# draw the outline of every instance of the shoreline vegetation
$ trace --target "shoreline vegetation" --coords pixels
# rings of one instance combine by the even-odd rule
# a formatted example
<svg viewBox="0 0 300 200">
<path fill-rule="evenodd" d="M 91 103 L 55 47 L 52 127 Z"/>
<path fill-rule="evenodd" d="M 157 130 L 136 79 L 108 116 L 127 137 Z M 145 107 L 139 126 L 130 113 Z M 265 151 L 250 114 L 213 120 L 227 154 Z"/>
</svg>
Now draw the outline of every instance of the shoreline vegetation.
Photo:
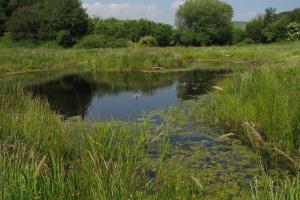
<svg viewBox="0 0 300 200">
<path fill-rule="evenodd" d="M 210 102 L 204 106 L 196 101 L 192 105 L 189 112 L 194 116 L 195 122 L 204 120 L 208 123 L 219 126 L 224 132 L 242 141 L 261 157 L 262 167 L 261 171 L 250 185 L 237 186 L 227 182 L 228 187 L 219 185 L 215 189 L 205 184 L 205 180 L 188 173 L 169 174 L 165 164 L 168 152 L 168 138 L 172 131 L 162 128 L 167 133 L 162 136 L 160 131 L 153 131 L 150 124 L 141 123 L 134 130 L 130 125 L 115 122 L 98 124 L 87 126 L 82 122 L 64 122 L 50 109 L 47 103 L 40 99 L 33 99 L 17 87 L 2 86 L 0 94 L 0 119 L 1 143 L 0 164 L 2 184 L 11 183 L 7 185 L 1 185 L 1 194 L 4 199 L 52 198 L 61 199 L 96 199 L 107 198 L 122 199 L 126 198 L 141 199 L 177 198 L 186 199 L 196 199 L 200 197 L 212 199 L 240 198 L 247 199 L 297 199 L 299 195 L 299 148 L 300 122 L 299 69 L 300 57 L 299 42 L 288 42 L 266 45 L 253 45 L 229 47 L 187 48 L 163 48 L 119 49 L 109 51 L 103 56 L 104 50 L 26 49 L 20 48 L 2 49 L 0 70 L 3 76 L 11 66 L 29 69 L 33 66 L 42 66 L 49 62 L 46 69 L 53 65 L 55 69 L 94 70 L 106 70 L 109 65 L 126 66 L 135 73 L 136 66 L 143 63 L 138 70 L 151 69 L 153 64 L 162 63 L 164 69 L 179 68 L 184 62 L 186 70 L 192 60 L 211 60 L 221 62 L 246 61 L 255 61 L 241 68 L 228 67 L 236 73 L 228 76 L 216 84 L 215 90 L 210 93 Z M 155 148 L 161 156 L 154 163 L 148 154 L 151 148 Z M 147 174 L 150 169 L 155 169 L 155 178 L 149 180 Z M 138 61 L 130 58 L 133 52 L 142 55 Z M 68 61 L 85 63 L 75 68 Z M 89 63 L 94 63 L 96 67 L 89 67 Z M 174 55 L 181 58 L 177 63 Z M 117 67 L 116 71 L 126 69 Z M 151 142 L 161 138 L 160 142 Z"/>
<path fill-rule="evenodd" d="M 289 64 L 295 64 L 299 63 L 299 59 L 300 51 L 298 47 L 300 42 L 284 42 L 265 45 L 249 45 L 237 46 L 215 47 L 203 47 L 199 48 L 193 47 L 177 47 L 155 48 L 146 48 L 136 47 L 116 49 L 65 49 L 57 48 L 53 49 L 41 48 L 0 48 L 0 75 L 11 74 L 22 72 L 26 72 L 42 70 L 61 70 L 72 69 L 100 71 L 137 71 L 179 69 L 183 67 L 187 69 L 190 65 L 197 67 L 198 62 L 200 68 L 206 64 L 210 67 L 217 66 L 225 68 L 237 69 L 242 63 L 249 64 L 253 66 L 280 64 L 284 65 Z"/>
<path fill-rule="evenodd" d="M 274 8 L 268 8 L 261 14 L 244 24 L 234 24 L 233 19 L 234 11 L 231 5 L 219 0 L 189 0 L 177 8 L 175 19 L 176 27 L 143 19 L 136 20 L 104 19 L 88 16 L 80 0 L 6 0 L 0 3 L 0 181 L 0 199 L 16 199 L 20 200 L 35 199 L 85 199 L 89 200 L 108 199 L 247 199 L 293 200 L 300 199 L 300 29 L 300 8 L 278 14 Z M 4 78 L 21 73 L 56 70 L 62 73 L 70 71 L 128 71 L 134 73 L 138 71 L 151 71 L 162 72 L 193 69 L 226 70 L 231 72 L 216 83 L 208 94 L 201 96 L 196 100 L 187 102 L 187 108 L 175 107 L 161 113 L 162 123 L 158 125 L 146 120 L 134 123 L 113 121 L 109 122 L 86 123 L 78 119 L 65 119 L 54 112 L 47 101 L 23 90 L 22 84 Z M 212 140 L 231 145 L 235 151 L 231 153 L 239 163 L 243 162 L 236 153 L 233 143 L 238 142 L 243 152 L 256 158 L 254 162 L 231 168 L 220 165 L 219 160 L 213 162 L 215 169 L 206 169 L 195 160 L 206 160 L 206 147 L 181 152 L 182 159 L 173 150 L 179 150 L 170 142 L 172 134 L 184 126 L 185 121 L 191 121 L 199 127 L 203 125 L 216 128 Z M 249 174 L 241 174 L 238 168 L 251 168 Z M 29 75 L 33 79 L 39 75 L 33 73 Z M 192 161 L 187 163 L 183 161 L 189 157 Z M 176 161 L 170 159 L 173 152 Z M 255 170 L 250 167 L 259 163 Z M 226 160 L 231 165 L 235 165 L 230 160 Z"/>
</svg>

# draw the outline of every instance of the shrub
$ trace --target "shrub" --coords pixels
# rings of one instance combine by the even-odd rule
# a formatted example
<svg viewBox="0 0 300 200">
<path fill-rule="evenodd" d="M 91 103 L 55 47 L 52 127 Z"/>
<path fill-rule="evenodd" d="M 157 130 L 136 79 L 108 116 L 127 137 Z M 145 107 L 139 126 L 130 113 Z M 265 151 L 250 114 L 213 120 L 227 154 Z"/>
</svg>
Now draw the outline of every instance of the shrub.
<svg viewBox="0 0 300 200">
<path fill-rule="evenodd" d="M 70 33 L 70 31 L 66 30 L 62 30 L 64 31 L 59 31 L 57 34 L 56 40 L 58 44 L 64 47 L 72 46 L 74 43 L 74 41 Z"/>
<path fill-rule="evenodd" d="M 264 28 L 263 32 L 266 42 L 274 42 L 278 41 L 285 40 L 287 36 L 287 29 L 288 20 L 285 18 L 280 18 L 270 24 L 265 28 Z"/>
<path fill-rule="evenodd" d="M 156 44 L 158 44 L 156 39 L 154 37 L 150 36 L 146 36 L 142 38 L 141 38 L 139 42 L 139 46 L 153 47 L 158 45 Z"/>
<path fill-rule="evenodd" d="M 288 31 L 287 29 L 287 40 L 291 40 L 289 41 L 295 40 L 299 40 L 300 38 L 300 24 L 294 23 L 290 23 L 287 27 Z"/>
<path fill-rule="evenodd" d="M 255 43 L 252 39 L 248 38 L 244 39 L 241 43 L 248 44 L 254 44 Z"/>
<path fill-rule="evenodd" d="M 247 35 L 246 31 L 240 28 L 233 28 L 233 33 L 232 44 L 237 44 L 242 42 L 247 39 Z"/>
<path fill-rule="evenodd" d="M 128 41 L 127 41 L 123 39 L 117 39 L 115 38 L 102 35 L 88 35 L 86 36 L 80 40 L 77 46 L 77 47 L 82 48 L 115 48 L 128 47 L 129 44 Z"/>
</svg>

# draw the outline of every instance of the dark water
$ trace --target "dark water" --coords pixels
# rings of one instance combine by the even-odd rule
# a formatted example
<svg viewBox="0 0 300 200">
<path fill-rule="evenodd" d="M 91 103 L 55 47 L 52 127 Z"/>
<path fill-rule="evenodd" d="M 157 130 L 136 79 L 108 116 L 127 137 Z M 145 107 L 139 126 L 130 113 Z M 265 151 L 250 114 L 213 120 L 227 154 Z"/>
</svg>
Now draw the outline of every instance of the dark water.
<svg viewBox="0 0 300 200">
<path fill-rule="evenodd" d="M 65 75 L 53 80 L 36 84 L 27 85 L 26 90 L 31 92 L 36 96 L 46 97 L 52 108 L 56 110 L 58 113 L 67 117 L 80 116 L 87 121 L 104 121 L 113 119 L 120 120 L 132 120 L 145 113 L 178 105 L 181 101 L 188 100 L 207 92 L 216 78 L 226 73 L 225 71 L 216 71 L 195 70 L 191 71 L 161 73 L 123 72 L 100 72 L 94 73 L 72 74 Z"/>
</svg>

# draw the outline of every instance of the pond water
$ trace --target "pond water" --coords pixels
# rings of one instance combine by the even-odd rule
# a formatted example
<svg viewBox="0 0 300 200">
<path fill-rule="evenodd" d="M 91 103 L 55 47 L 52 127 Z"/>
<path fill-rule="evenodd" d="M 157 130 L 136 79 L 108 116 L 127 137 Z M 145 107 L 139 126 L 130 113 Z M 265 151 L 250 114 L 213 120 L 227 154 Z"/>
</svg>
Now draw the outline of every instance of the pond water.
<svg viewBox="0 0 300 200">
<path fill-rule="evenodd" d="M 79 116 L 86 121 L 95 121 L 122 120 L 131 121 L 137 118 L 141 115 L 156 110 L 163 109 L 178 105 L 182 101 L 192 99 L 199 95 L 206 93 L 211 87 L 211 85 L 217 77 L 224 75 L 226 71 L 193 70 L 191 71 L 181 71 L 164 73 L 152 72 L 116 72 L 76 73 L 65 75 L 46 81 L 26 85 L 26 90 L 32 92 L 34 96 L 46 97 L 52 108 L 65 117 L 70 117 Z"/>
</svg>

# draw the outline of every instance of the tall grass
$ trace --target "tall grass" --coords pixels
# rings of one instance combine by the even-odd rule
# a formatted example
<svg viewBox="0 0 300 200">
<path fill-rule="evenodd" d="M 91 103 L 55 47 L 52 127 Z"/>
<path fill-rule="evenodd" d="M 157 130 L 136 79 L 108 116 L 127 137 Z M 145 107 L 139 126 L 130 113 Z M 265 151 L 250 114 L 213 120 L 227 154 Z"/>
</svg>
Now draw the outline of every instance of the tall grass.
<svg viewBox="0 0 300 200">
<path fill-rule="evenodd" d="M 197 188 L 193 182 L 182 174 L 172 175 L 165 174 L 164 162 L 167 149 L 164 140 L 157 141 L 153 138 L 163 138 L 166 136 L 151 130 L 147 123 L 138 124 L 134 127 L 128 124 L 114 122 L 110 123 L 91 124 L 87 125 L 80 122 L 64 122 L 51 111 L 48 104 L 37 99 L 32 99 L 17 88 L 2 87 L 0 91 L 0 174 L 1 179 L 0 186 L 0 199 L 112 199 L 155 199 L 159 197 L 164 197 L 168 199 L 175 199 L 179 197 L 186 199 L 199 196 Z M 161 155 L 156 160 L 150 159 L 150 151 L 154 148 Z M 155 177 L 150 177 L 147 173 L 155 168 Z M 172 176 L 183 178 L 173 179 Z"/>
<path fill-rule="evenodd" d="M 294 177 L 290 178 L 288 177 L 283 180 L 278 180 L 274 181 L 273 179 L 266 175 L 264 175 L 264 177 L 260 179 L 262 180 L 257 180 L 253 183 L 251 187 L 253 191 L 252 195 L 252 199 L 259 200 L 263 200 L 267 199 L 272 200 L 281 200 L 285 199 L 290 200 L 296 200 L 300 198 L 300 180 L 299 176 Z"/>
<path fill-rule="evenodd" d="M 274 200 L 285 199 L 299 199 L 299 176 L 292 176 L 299 173 L 300 124 L 300 68 L 296 65 L 289 65 L 280 67 L 277 65 L 265 65 L 262 67 L 241 73 L 237 72 L 217 83 L 216 89 L 208 96 L 201 101 L 193 105 L 193 117 L 197 120 L 204 120 L 220 127 L 224 129 L 224 133 L 231 133 L 254 147 L 261 156 L 264 167 L 266 171 L 262 176 L 258 176 L 257 181 L 252 184 L 252 199 L 270 199 Z"/>
<path fill-rule="evenodd" d="M 0 199 L 106 199 L 211 199 L 230 198 L 235 194 L 238 198 L 242 194 L 236 194 L 226 185 L 212 191 L 211 185 L 208 180 L 185 170 L 175 170 L 180 166 L 166 164 L 169 153 L 169 134 L 173 131 L 169 124 L 158 127 L 145 122 L 134 125 L 119 122 L 88 124 L 81 122 L 63 121 L 49 109 L 49 105 L 41 100 L 31 98 L 29 94 L 25 95 L 18 87 L 12 88 L 3 86 L 0 90 L 0 175 Z M 150 152 L 157 151 L 155 159 Z"/>
<path fill-rule="evenodd" d="M 76 69 L 80 67 L 80 71 L 87 70 L 151 70 L 154 68 L 178 68 L 184 66 L 184 62 L 181 57 L 172 50 L 159 48 L 155 49 L 149 48 L 140 48 L 112 49 L 83 50 L 73 49 L 51 49 L 41 48 L 35 49 L 13 48 L 0 48 L 0 74 L 3 74 L 35 70 L 56 69 Z"/>
<path fill-rule="evenodd" d="M 224 62 L 231 62 L 235 63 L 246 62 L 257 65 L 277 63 L 288 63 L 286 62 L 300 63 L 300 57 L 299 42 L 286 42 L 267 45 L 251 45 L 241 46 L 219 47 L 191 48 L 181 47 L 155 48 L 149 48 L 135 47 L 116 49 L 72 49 L 50 48 L 46 45 L 35 48 L 27 48 L 20 46 L 16 46 L 8 47 L 4 45 L 0 49 L 0 74 L 14 73 L 26 71 L 52 69 L 65 69 L 94 70 L 148 70 L 166 68 L 170 69 L 194 66 L 190 63 L 195 62 L 213 63 L 209 67 L 218 67 L 215 63 L 224 65 Z M 236 66 L 226 65 L 225 68 L 236 68 Z"/>
<path fill-rule="evenodd" d="M 228 129 L 228 131 L 232 131 L 238 134 L 243 134 L 243 136 L 253 140 L 253 129 L 261 135 L 264 141 L 273 147 L 281 150 L 288 154 L 290 154 L 299 148 L 299 143 L 300 129 L 299 125 L 300 115 L 300 102 L 299 93 L 300 89 L 299 84 L 300 79 L 299 74 L 299 68 L 295 67 L 276 68 L 274 67 L 265 67 L 240 74 L 236 74 L 222 82 L 220 86 L 224 88 L 224 91 L 218 91 L 213 93 L 213 101 L 211 107 L 212 114 L 217 123 Z"/>
</svg>

